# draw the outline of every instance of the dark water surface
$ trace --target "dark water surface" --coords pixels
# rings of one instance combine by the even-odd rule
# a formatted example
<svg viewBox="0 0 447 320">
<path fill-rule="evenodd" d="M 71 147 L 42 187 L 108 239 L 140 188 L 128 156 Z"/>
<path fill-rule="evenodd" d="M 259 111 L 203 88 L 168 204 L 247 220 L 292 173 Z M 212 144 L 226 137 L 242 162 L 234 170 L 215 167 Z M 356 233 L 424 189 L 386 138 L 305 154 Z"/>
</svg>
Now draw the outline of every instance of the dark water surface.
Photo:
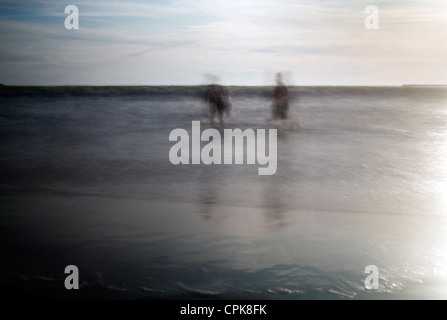
<svg viewBox="0 0 447 320">
<path fill-rule="evenodd" d="M 0 171 L 0 238 L 1 256 L 0 277 L 3 291 L 11 295 L 43 298 L 194 299 L 447 299 L 447 89 L 424 87 L 292 87 L 291 125 L 281 126 L 278 132 L 278 168 L 275 175 L 258 176 L 258 165 L 171 165 L 168 155 L 173 142 L 167 140 L 172 129 L 181 128 L 191 131 L 191 121 L 201 119 L 203 128 L 209 127 L 199 87 L 1 87 L 0 92 Z M 225 123 L 224 128 L 271 128 L 269 102 L 270 88 L 252 87 L 232 87 L 234 116 Z M 73 292 L 64 288 L 64 268 L 75 264 L 80 270 L 80 290 Z M 368 264 L 379 268 L 379 290 L 367 290 L 364 285 Z"/>
</svg>

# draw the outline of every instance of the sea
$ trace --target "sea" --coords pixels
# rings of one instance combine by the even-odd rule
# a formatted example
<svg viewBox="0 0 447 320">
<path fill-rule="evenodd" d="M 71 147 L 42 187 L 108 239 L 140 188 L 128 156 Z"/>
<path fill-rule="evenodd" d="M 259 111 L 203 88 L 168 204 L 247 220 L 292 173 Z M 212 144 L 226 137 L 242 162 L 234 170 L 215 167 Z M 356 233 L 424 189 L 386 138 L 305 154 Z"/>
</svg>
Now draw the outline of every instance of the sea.
<svg viewBox="0 0 447 320">
<path fill-rule="evenodd" d="M 13 298 L 152 300 L 192 299 L 223 300 L 346 300 L 447 299 L 447 86 L 408 86 L 389 87 L 290 86 L 289 120 L 271 121 L 272 87 L 230 86 L 233 113 L 222 123 L 210 124 L 203 86 L 113 86 L 0 87 L 0 246 L 1 250 L 0 285 L 2 292 Z M 271 175 L 258 175 L 259 164 L 172 164 L 168 155 L 175 142 L 169 140 L 170 132 L 179 128 L 191 133 L 192 121 L 200 121 L 201 129 L 277 129 L 277 171 Z M 68 265 L 78 269 L 78 289 L 67 290 L 67 283 L 76 283 L 75 273 L 65 272 Z"/>
</svg>

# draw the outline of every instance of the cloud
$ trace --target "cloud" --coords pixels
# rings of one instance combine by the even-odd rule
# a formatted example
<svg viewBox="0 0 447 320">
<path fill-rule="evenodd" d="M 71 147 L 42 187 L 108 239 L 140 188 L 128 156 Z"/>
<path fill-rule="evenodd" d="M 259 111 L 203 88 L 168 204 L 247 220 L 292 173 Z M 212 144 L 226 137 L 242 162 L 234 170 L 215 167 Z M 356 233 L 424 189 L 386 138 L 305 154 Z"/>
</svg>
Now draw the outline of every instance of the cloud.
<svg viewBox="0 0 447 320">
<path fill-rule="evenodd" d="M 423 2 L 407 1 L 404 8 L 399 1 L 383 0 L 376 1 L 380 11 L 380 29 L 376 31 L 365 30 L 363 23 L 366 16 L 363 11 L 369 1 L 294 1 L 290 0 L 226 1 L 193 0 L 171 1 L 76 1 L 80 11 L 80 30 L 65 30 L 63 23 L 65 18 L 64 7 L 72 1 L 40 0 L 31 2 L 18 0 L 13 3 L 0 0 L 0 40 L 2 44 L 0 51 L 0 82 L 21 84 L 33 82 L 51 84 L 68 83 L 109 84 L 156 83 L 161 80 L 164 84 L 193 83 L 200 81 L 201 75 L 207 72 L 220 74 L 229 83 L 237 81 L 242 84 L 261 84 L 264 70 L 289 70 L 302 76 L 296 83 L 347 84 L 369 84 L 373 81 L 389 84 L 398 84 L 411 76 L 447 82 L 445 71 L 447 11 L 443 1 L 433 0 Z"/>
</svg>

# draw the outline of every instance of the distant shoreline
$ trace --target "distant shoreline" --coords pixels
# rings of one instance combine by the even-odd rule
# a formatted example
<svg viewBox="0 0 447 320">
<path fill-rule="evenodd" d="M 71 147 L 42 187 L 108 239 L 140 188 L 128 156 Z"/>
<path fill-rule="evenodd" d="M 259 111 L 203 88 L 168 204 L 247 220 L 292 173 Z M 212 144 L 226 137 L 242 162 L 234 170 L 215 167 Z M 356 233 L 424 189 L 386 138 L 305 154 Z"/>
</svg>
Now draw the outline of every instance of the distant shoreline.
<svg viewBox="0 0 447 320">
<path fill-rule="evenodd" d="M 198 84 L 196 85 L 44 85 L 40 86 L 36 85 L 6 85 L 0 86 L 0 92 L 1 96 L 13 95 L 18 93 L 27 94 L 41 93 L 50 95 L 55 94 L 63 95 L 68 94 L 108 94 L 120 93 L 137 94 L 164 94 L 174 92 L 188 94 L 195 94 L 205 88 L 208 84 Z M 355 86 L 319 85 L 288 85 L 289 89 L 293 91 L 324 90 L 337 90 L 342 89 L 365 90 L 373 89 L 377 90 L 410 89 L 446 89 L 447 85 L 430 85 L 404 84 L 406 85 L 389 86 L 385 85 L 381 86 L 365 86 L 359 85 Z M 238 85 L 224 85 L 236 92 L 243 90 L 247 92 L 255 92 L 268 90 L 272 90 L 275 85 L 254 85 L 250 86 Z"/>
<path fill-rule="evenodd" d="M 7 88 L 158 88 L 162 87 L 179 88 L 190 88 L 203 87 L 209 85 L 207 84 L 179 85 L 108 85 L 85 85 L 81 84 L 73 85 L 21 85 L 15 84 L 9 85 L 0 83 L 0 87 Z M 365 88 L 369 87 L 384 88 L 413 87 L 447 87 L 447 84 L 404 84 L 402 85 L 288 85 L 289 87 L 316 88 L 340 88 L 344 87 L 359 88 Z M 229 87 L 252 88 L 273 87 L 275 84 L 263 85 L 249 85 L 227 84 L 223 84 Z"/>
</svg>

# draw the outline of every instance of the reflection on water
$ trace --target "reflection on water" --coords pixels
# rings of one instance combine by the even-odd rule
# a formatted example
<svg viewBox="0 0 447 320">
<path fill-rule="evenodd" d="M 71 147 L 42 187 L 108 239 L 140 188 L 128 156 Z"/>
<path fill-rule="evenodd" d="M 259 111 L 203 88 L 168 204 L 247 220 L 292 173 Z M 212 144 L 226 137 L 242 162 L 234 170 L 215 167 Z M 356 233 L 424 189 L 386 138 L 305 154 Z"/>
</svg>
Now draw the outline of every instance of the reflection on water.
<svg viewBox="0 0 447 320">
<path fill-rule="evenodd" d="M 315 133 L 306 128 L 295 131 L 283 132 L 278 141 L 279 154 L 278 173 L 268 179 L 243 174 L 203 181 L 198 194 L 203 210 L 217 219 L 209 227 L 222 237 L 230 237 L 238 244 L 232 255 L 224 258 L 233 268 L 255 270 L 270 270 L 281 262 L 285 265 L 296 266 L 295 272 L 301 273 L 299 283 L 294 282 L 292 273 L 276 291 L 270 287 L 267 292 L 288 293 L 296 297 L 311 296 L 320 290 L 344 298 L 379 298 L 381 294 L 391 294 L 406 298 L 418 298 L 439 299 L 447 296 L 446 282 L 447 254 L 446 235 L 447 153 L 444 126 L 435 124 L 427 134 L 413 123 L 421 114 L 412 110 L 399 115 L 399 124 L 394 128 L 381 125 L 380 131 L 372 132 L 373 142 L 367 135 L 336 136 L 332 132 L 327 137 L 322 130 L 315 141 Z M 364 267 L 371 264 L 379 266 L 380 289 L 370 293 L 363 287 Z M 319 275 L 315 278 L 306 273 L 304 266 L 315 267 Z M 317 278 L 329 274 L 324 290 L 319 287 Z M 340 283 L 332 283 L 334 274 L 343 279 Z M 302 278 L 313 279 L 312 284 Z"/>
<path fill-rule="evenodd" d="M 269 228 L 276 229 L 280 229 L 288 225 L 285 219 L 285 214 L 286 206 L 284 202 L 284 198 L 281 190 L 280 185 L 275 185 L 269 184 L 264 192 L 265 203 L 263 207 L 265 212 L 265 216 L 266 224 Z"/>
</svg>

